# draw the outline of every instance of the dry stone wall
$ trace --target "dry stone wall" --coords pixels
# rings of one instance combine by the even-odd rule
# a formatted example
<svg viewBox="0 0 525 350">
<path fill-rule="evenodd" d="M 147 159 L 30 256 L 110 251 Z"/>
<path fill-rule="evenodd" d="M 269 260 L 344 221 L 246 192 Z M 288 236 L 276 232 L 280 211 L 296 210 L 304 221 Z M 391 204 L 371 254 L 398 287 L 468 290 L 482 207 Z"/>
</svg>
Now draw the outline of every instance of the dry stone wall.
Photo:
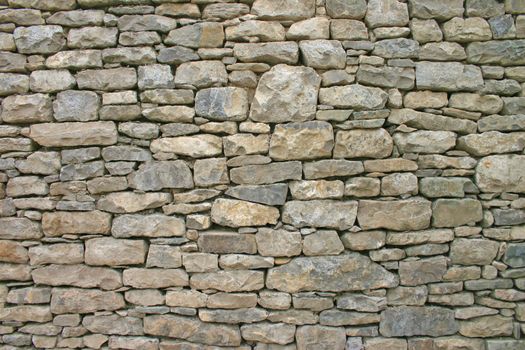
<svg viewBox="0 0 525 350">
<path fill-rule="evenodd" d="M 525 185 L 525 0 L 95 0 L 0 0 L 0 349 L 63 348 L 166 350 L 525 350 Z"/>
</svg>

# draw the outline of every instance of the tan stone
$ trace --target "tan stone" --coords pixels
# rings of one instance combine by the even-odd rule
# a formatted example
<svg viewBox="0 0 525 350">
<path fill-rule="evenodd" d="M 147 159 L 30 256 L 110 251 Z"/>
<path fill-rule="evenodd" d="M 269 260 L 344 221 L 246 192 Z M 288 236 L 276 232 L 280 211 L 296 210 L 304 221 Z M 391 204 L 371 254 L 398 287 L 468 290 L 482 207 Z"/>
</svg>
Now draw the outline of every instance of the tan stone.
<svg viewBox="0 0 525 350">
<path fill-rule="evenodd" d="M 309 121 L 301 123 L 292 123 L 277 125 L 271 138 L 270 143 L 269 156 L 276 160 L 314 159 L 319 158 L 330 157 L 334 144 L 334 139 L 332 126 L 329 123 L 321 121 Z"/>
<path fill-rule="evenodd" d="M 397 231 L 412 230 L 418 230 L 427 228 L 430 224 L 432 212 L 430 207 L 432 203 L 422 198 L 393 201 L 382 201 L 360 200 L 359 205 L 357 219 L 362 229 L 369 229 L 384 228 Z"/>
<path fill-rule="evenodd" d="M 384 129 L 356 129 L 354 130 L 337 132 L 334 153 L 334 158 L 386 158 L 392 153 L 393 145 L 393 141 L 388 132 Z"/>
<path fill-rule="evenodd" d="M 143 264 L 145 260 L 146 250 L 146 245 L 144 241 L 138 240 L 116 239 L 109 237 L 104 237 L 102 238 L 95 238 L 86 241 L 85 260 L 86 264 L 91 265 L 104 265 L 111 266 L 126 265 Z"/>
<path fill-rule="evenodd" d="M 262 271 L 240 270 L 233 270 L 229 271 L 223 271 L 193 274 L 190 280 L 190 287 L 197 289 L 214 289 L 226 292 L 236 292 L 260 290 L 264 287 L 264 274 Z"/>
<path fill-rule="evenodd" d="M 217 325 L 208 323 L 204 323 L 198 320 L 198 319 L 172 315 L 155 315 L 153 316 L 148 316 L 144 318 L 144 332 L 148 334 L 167 337 L 183 339 L 194 342 L 208 345 L 227 346 L 239 346 L 241 342 L 241 337 L 239 327 L 232 325 Z"/>
<path fill-rule="evenodd" d="M 83 288 L 100 288 L 106 290 L 116 289 L 122 286 L 122 278 L 120 272 L 107 268 L 95 267 L 91 267 L 84 265 L 52 265 L 41 267 L 33 270 L 31 274 L 35 283 L 56 286 L 73 286 Z"/>
<path fill-rule="evenodd" d="M 123 271 L 123 283 L 134 288 L 161 288 L 183 286 L 188 286 L 188 275 L 184 270 L 180 269 L 142 268 L 130 268 Z"/>
<path fill-rule="evenodd" d="M 51 147 L 77 146 L 100 145 L 111 145 L 117 143 L 117 130 L 114 122 L 108 121 L 101 121 L 99 122 L 94 122 L 78 123 L 72 122 L 35 124 L 30 127 L 30 132 L 29 137 L 42 146 Z"/>
<path fill-rule="evenodd" d="M 214 201 L 211 210 L 211 217 L 213 222 L 223 226 L 235 227 L 250 226 L 262 226 L 268 224 L 275 224 L 280 216 L 278 209 L 259 204 L 244 201 L 229 199 L 218 199 Z"/>
<path fill-rule="evenodd" d="M 42 219 L 42 227 L 45 234 L 52 237 L 60 236 L 66 234 L 109 234 L 111 227 L 111 215 L 100 211 L 82 212 L 44 212 Z"/>
<path fill-rule="evenodd" d="M 55 314 L 82 313 L 91 313 L 97 311 L 110 311 L 124 308 L 125 304 L 124 299 L 120 293 L 102 291 L 91 289 L 88 290 L 84 289 L 71 288 L 69 289 L 53 289 L 51 301 L 51 311 Z"/>
</svg>

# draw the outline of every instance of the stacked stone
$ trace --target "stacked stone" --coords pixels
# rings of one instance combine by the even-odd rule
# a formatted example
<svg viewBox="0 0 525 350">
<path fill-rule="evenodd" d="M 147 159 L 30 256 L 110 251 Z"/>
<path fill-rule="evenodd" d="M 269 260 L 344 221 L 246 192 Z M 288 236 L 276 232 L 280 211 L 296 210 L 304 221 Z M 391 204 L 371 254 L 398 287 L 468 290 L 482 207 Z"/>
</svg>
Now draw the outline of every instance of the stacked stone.
<svg viewBox="0 0 525 350">
<path fill-rule="evenodd" d="M 174 350 L 345 350 L 482 350 L 525 349 L 525 238 L 525 1 L 519 0 L 69 0 L 0 0 L 0 349 L 59 348 Z"/>
</svg>

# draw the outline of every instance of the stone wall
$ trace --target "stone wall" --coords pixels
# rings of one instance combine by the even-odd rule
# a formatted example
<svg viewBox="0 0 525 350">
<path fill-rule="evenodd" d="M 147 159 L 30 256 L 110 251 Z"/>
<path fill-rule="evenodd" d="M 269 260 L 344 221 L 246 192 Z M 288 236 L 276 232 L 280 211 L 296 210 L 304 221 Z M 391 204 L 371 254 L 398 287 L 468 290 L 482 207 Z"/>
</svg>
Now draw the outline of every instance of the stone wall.
<svg viewBox="0 0 525 350">
<path fill-rule="evenodd" d="M 143 0 L 0 0 L 0 349 L 59 348 L 197 350 L 524 350 L 525 318 L 525 0 Z"/>
</svg>

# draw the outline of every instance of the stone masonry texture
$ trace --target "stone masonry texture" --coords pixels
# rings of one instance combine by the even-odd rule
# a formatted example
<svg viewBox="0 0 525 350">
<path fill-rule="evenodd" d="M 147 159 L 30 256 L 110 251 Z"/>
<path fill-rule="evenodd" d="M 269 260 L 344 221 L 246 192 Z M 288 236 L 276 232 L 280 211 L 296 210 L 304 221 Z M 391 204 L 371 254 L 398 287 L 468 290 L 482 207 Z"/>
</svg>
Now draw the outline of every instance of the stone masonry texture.
<svg viewBox="0 0 525 350">
<path fill-rule="evenodd" d="M 525 350 L 525 0 L 0 0 L 0 350 L 25 349 L 241 350 Z"/>
</svg>

